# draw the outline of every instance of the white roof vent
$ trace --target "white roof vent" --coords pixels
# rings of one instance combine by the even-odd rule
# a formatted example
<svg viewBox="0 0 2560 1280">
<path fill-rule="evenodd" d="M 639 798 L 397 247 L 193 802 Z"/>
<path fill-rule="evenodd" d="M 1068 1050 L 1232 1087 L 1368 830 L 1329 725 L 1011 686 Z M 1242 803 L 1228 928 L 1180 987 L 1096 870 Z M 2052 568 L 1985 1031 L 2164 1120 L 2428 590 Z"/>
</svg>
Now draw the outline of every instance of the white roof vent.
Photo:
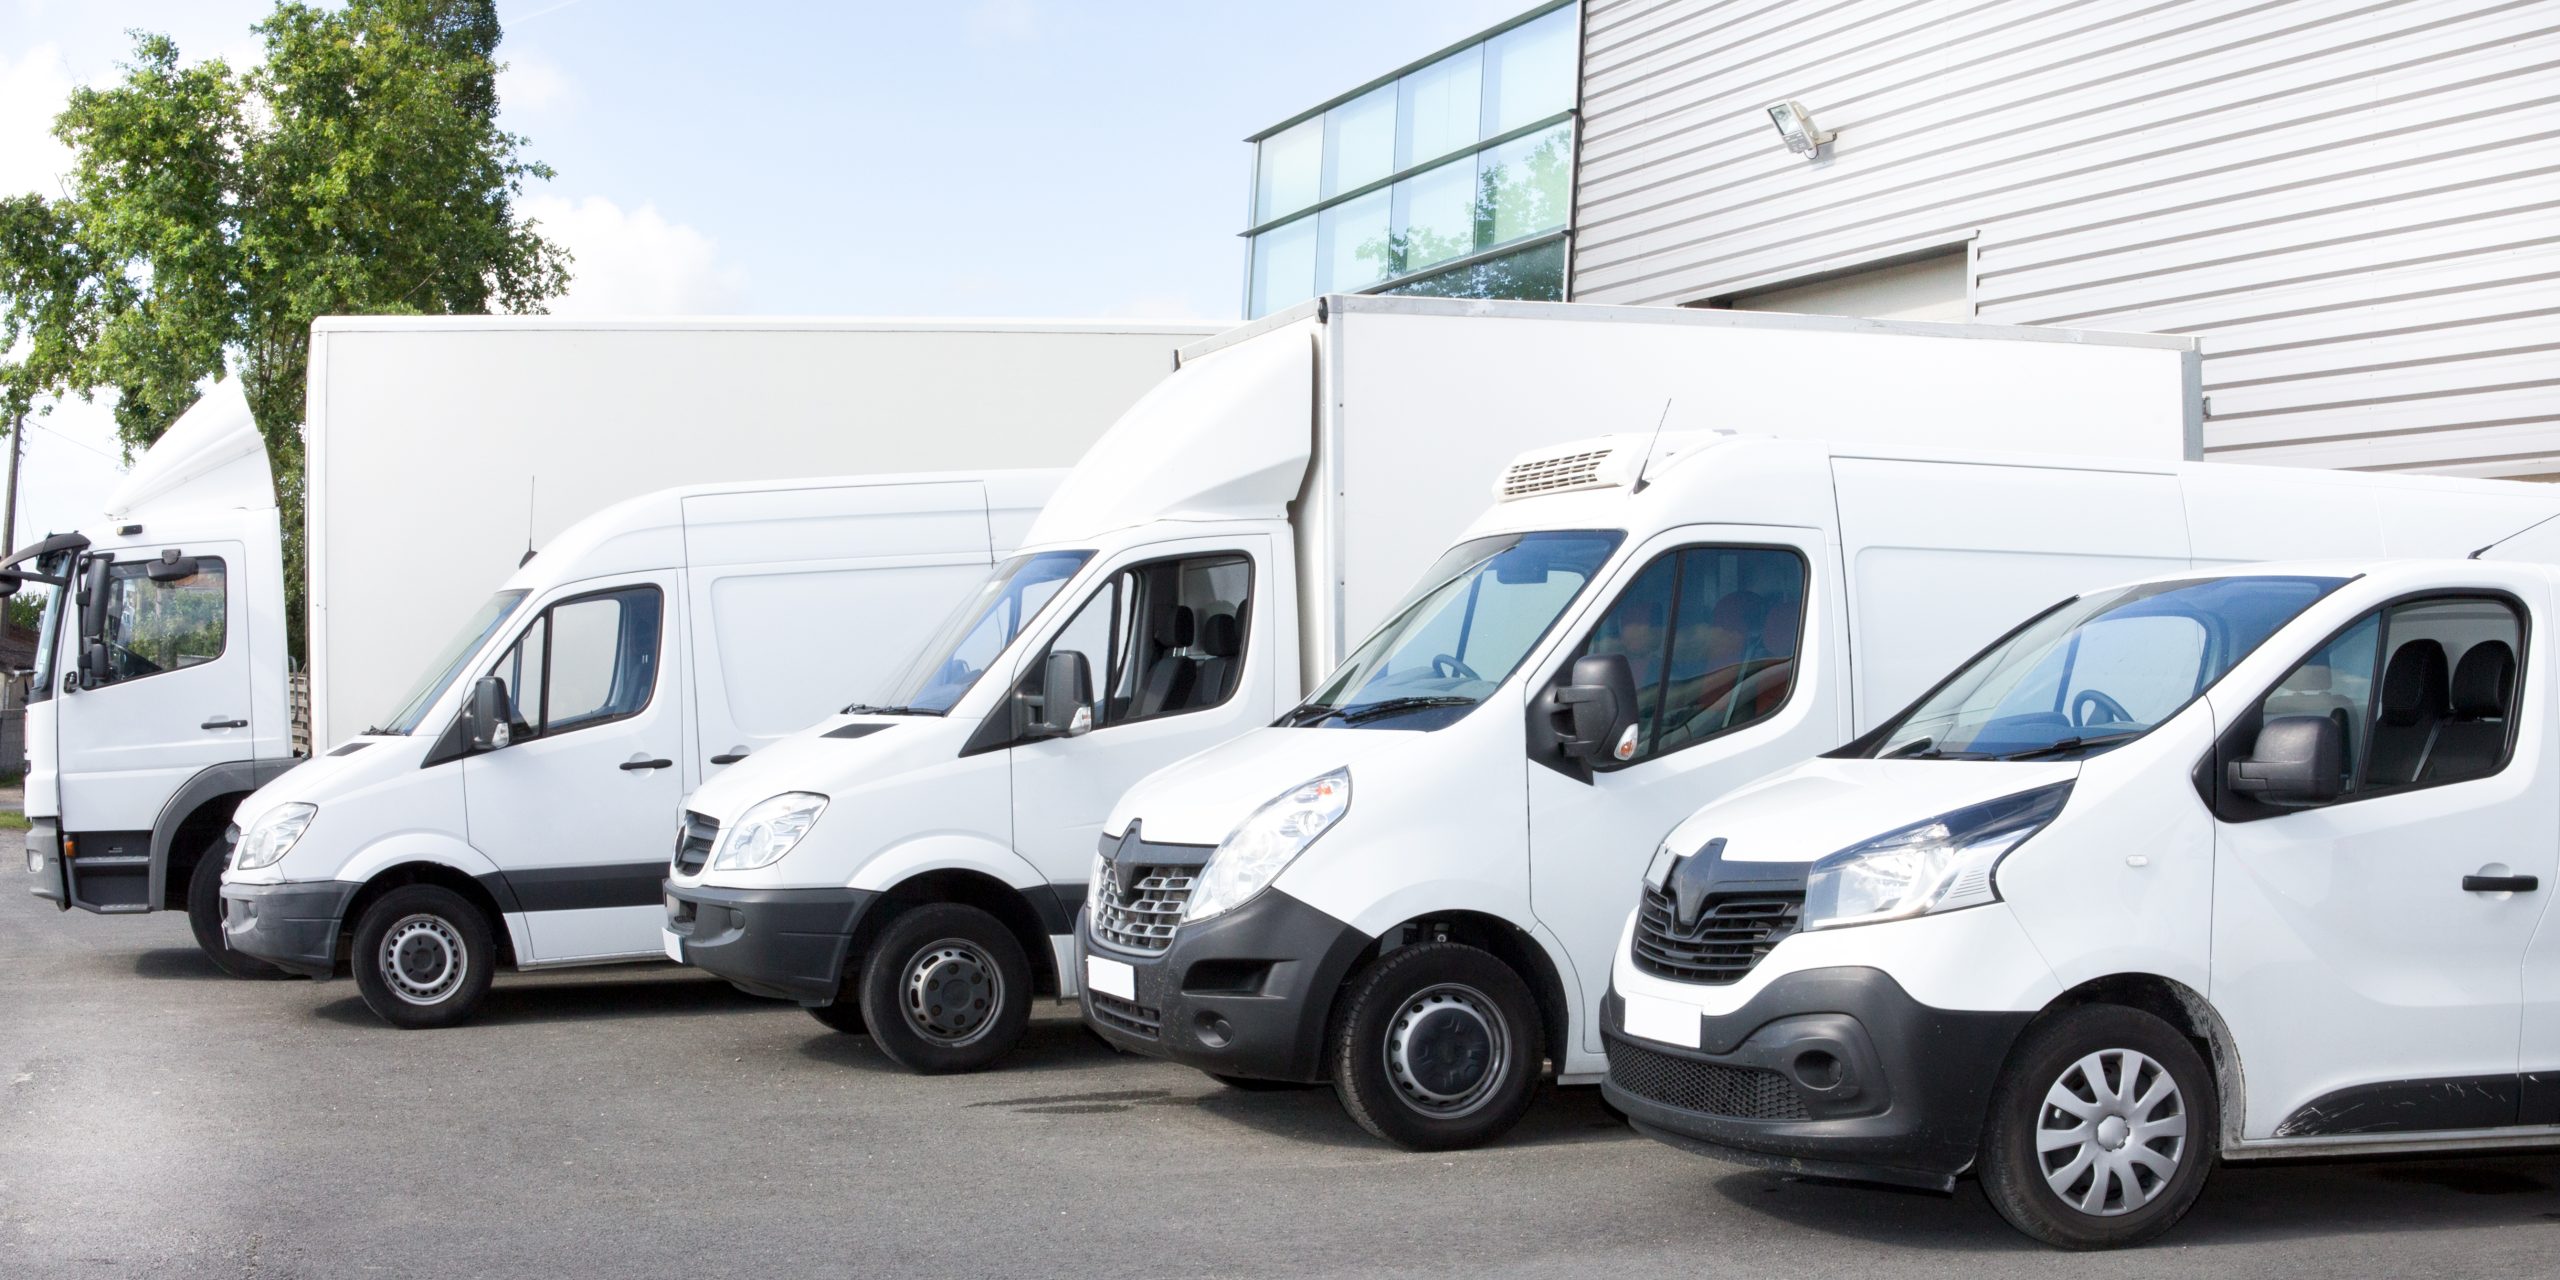
<svg viewBox="0 0 2560 1280">
<path fill-rule="evenodd" d="M 1730 431 L 1685 431 L 1662 434 L 1658 442 L 1652 433 L 1602 436 L 1531 450 L 1516 457 L 1503 471 L 1493 487 L 1496 498 L 1506 501 L 1572 491 L 1629 486 L 1643 470 L 1649 452 L 1657 469 L 1672 459 Z"/>
</svg>

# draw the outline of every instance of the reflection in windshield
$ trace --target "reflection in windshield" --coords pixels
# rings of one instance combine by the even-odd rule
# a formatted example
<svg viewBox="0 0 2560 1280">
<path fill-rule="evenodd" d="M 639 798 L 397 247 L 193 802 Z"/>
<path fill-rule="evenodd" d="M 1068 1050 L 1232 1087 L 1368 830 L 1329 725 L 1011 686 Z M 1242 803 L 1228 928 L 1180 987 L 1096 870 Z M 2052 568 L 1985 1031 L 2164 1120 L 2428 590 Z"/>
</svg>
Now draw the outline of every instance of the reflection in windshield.
<svg viewBox="0 0 2560 1280">
<path fill-rule="evenodd" d="M 919 651 L 910 666 L 890 682 L 880 707 L 852 706 L 847 711 L 944 714 L 956 703 L 1009 645 L 1025 624 L 1093 554 L 1088 551 L 1055 551 L 1016 556 L 996 566 L 978 591 L 956 608 Z"/>
<path fill-rule="evenodd" d="M 2278 629 L 2345 580 L 2294 576 L 2251 576 L 2142 584 L 2067 601 L 1977 657 L 1875 737 L 1865 754 L 1876 758 L 1959 759 L 2052 757 L 2129 742 L 2176 714 Z"/>
<path fill-rule="evenodd" d="M 425 675 L 408 692 L 391 718 L 382 725 L 364 732 L 403 735 L 411 734 L 435 702 L 446 691 L 470 657 L 478 651 L 528 593 L 523 590 L 497 592 L 480 607 L 429 664 Z"/>
<path fill-rule="evenodd" d="M 1287 718 L 1296 724 L 1330 719 L 1355 724 L 1407 710 L 1472 707 L 1499 687 L 1600 568 L 1623 537 L 1616 531 L 1568 531 L 1500 535 L 1466 541 L 1451 549 L 1423 575 L 1421 590 L 1351 656 L 1322 689 Z"/>
</svg>

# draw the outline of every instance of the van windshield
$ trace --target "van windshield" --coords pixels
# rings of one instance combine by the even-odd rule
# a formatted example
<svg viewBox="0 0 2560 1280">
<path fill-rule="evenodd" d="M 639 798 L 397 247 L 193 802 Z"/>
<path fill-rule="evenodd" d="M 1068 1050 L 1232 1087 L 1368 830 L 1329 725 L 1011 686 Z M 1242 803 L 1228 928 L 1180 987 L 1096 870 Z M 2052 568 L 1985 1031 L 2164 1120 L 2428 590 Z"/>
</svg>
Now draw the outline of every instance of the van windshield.
<svg viewBox="0 0 2560 1280">
<path fill-rule="evenodd" d="M 1550 531 L 1489 536 L 1457 544 L 1426 572 L 1417 591 L 1337 671 L 1319 691 L 1282 720 L 1288 724 L 1367 724 L 1437 709 L 1445 723 L 1482 701 L 1505 681 L 1605 563 L 1624 536 L 1618 531 Z"/>
<path fill-rule="evenodd" d="M 2142 584 L 2072 599 L 2035 619 L 1981 653 L 1883 729 L 1842 754 L 1872 758 L 1997 759 L 2060 758 L 2131 742 L 2175 715 L 2282 626 L 2347 580 L 2336 577 L 2245 576 Z"/>
<path fill-rule="evenodd" d="M 397 711 L 384 724 L 362 731 L 369 735 L 406 735 L 413 732 L 432 706 L 450 686 L 469 659 L 502 624 L 527 594 L 525 590 L 499 591 L 481 605 L 430 662 L 425 673 L 402 700 Z"/>
<path fill-rule="evenodd" d="M 857 703 L 844 709 L 849 713 L 942 715 L 958 702 L 1022 629 L 1092 555 L 1091 551 L 1053 551 L 1016 556 L 997 565 L 976 593 L 961 603 L 935 631 L 906 669 L 889 682 L 880 705 Z"/>
</svg>

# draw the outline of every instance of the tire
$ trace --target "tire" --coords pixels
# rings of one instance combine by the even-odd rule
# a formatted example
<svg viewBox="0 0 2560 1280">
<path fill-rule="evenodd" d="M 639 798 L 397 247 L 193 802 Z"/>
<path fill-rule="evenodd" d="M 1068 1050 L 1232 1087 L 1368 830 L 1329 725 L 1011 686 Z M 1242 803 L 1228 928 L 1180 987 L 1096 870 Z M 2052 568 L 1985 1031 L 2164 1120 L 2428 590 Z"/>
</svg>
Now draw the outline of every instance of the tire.
<svg viewBox="0 0 2560 1280">
<path fill-rule="evenodd" d="M 1980 1158 L 1982 1188 L 1996 1210 L 2018 1230 L 2049 1245 L 2075 1251 L 2138 1245 L 2170 1229 L 2196 1201 L 2218 1155 L 2219 1119 L 2215 1077 L 2195 1047 L 2170 1024 L 2151 1014 L 2122 1006 L 2090 1005 L 2064 1011 L 2031 1027 L 2014 1049 L 1994 1090 Z"/>
<path fill-rule="evenodd" d="M 1030 966 L 1022 946 L 1007 927 L 985 911 L 959 904 L 939 903 L 917 907 L 897 917 L 874 944 L 864 962 L 859 983 L 859 1011 L 875 1043 L 891 1061 L 921 1075 L 979 1071 L 1004 1057 L 1019 1041 L 1029 1020 L 1033 989 Z"/>
<path fill-rule="evenodd" d="M 1431 943 L 1401 948 L 1376 961 L 1355 978 L 1334 1017 L 1330 1053 L 1335 1091 L 1345 1110 L 1370 1133 L 1408 1150 L 1435 1151 L 1476 1147 L 1500 1137 L 1516 1123 L 1534 1097 L 1544 1056 L 1541 1022 L 1530 990 L 1517 974 L 1490 953 L 1463 944 Z"/>
<path fill-rule="evenodd" d="M 805 1011 L 818 1022 L 837 1032 L 855 1035 L 866 1034 L 868 1027 L 861 1010 L 859 1000 L 849 991 L 844 991 L 830 1004 L 823 1006 L 804 1006 Z"/>
<path fill-rule="evenodd" d="M 1234 1076 L 1211 1072 L 1207 1074 L 1215 1081 L 1226 1088 L 1249 1093 L 1270 1093 L 1295 1091 L 1318 1087 L 1307 1083 Z"/>
<path fill-rule="evenodd" d="M 291 975 L 280 968 L 229 947 L 224 934 L 220 886 L 230 853 L 224 841 L 217 836 L 200 852 L 189 877 L 186 904 L 188 920 L 197 945 L 219 970 L 232 977 L 246 979 L 280 979 Z"/>
<path fill-rule="evenodd" d="M 495 953 L 490 922 L 480 908 L 453 891 L 434 885 L 407 885 L 388 892 L 367 907 L 358 921 L 348 959 L 364 1003 L 391 1025 L 406 1029 L 443 1028 L 465 1021 L 477 1011 L 494 977 Z"/>
</svg>

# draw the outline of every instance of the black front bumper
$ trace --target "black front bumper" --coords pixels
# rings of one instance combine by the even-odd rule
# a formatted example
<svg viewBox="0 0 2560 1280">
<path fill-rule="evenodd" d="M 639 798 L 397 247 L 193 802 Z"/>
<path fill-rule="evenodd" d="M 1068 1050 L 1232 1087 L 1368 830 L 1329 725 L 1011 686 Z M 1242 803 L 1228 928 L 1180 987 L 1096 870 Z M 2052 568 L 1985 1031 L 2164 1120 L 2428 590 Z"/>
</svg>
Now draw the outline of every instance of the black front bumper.
<svg viewBox="0 0 2560 1280">
<path fill-rule="evenodd" d="M 837 1000 L 851 940 L 863 914 L 880 895 L 877 891 L 840 888 L 729 889 L 706 886 L 682 887 L 667 883 L 668 927 L 676 936 L 685 962 L 722 978 L 750 994 L 821 1007 Z"/>
<path fill-rule="evenodd" d="M 362 885 L 356 882 L 330 881 L 274 884 L 223 884 L 221 892 L 225 942 L 233 950 L 264 960 L 290 972 L 316 978 L 329 978 L 335 973 L 337 945 L 347 907 Z"/>
<path fill-rule="evenodd" d="M 1800 1173 L 1945 1189 L 1974 1162 L 1996 1074 L 2031 1013 L 1952 1011 L 1921 1005 L 1884 972 L 1860 966 L 1800 971 L 1780 977 L 1730 1015 L 1702 1017 L 1700 1048 L 1695 1051 L 1626 1035 L 1623 1000 L 1613 990 L 1602 1011 L 1610 1065 L 1603 1095 L 1643 1133 L 1687 1149 Z"/>
<path fill-rule="evenodd" d="M 1078 953 L 1131 965 L 1134 998 L 1103 995 L 1083 981 L 1082 1007 L 1087 1025 L 1114 1047 L 1222 1075 L 1303 1082 L 1319 1081 L 1324 1071 L 1324 1039 L 1334 995 L 1371 940 L 1350 926 L 1277 890 L 1268 890 L 1243 906 L 1208 920 L 1180 924 L 1167 951 L 1152 956 L 1128 952 L 1095 941 L 1088 910 L 1077 921 Z"/>
</svg>

